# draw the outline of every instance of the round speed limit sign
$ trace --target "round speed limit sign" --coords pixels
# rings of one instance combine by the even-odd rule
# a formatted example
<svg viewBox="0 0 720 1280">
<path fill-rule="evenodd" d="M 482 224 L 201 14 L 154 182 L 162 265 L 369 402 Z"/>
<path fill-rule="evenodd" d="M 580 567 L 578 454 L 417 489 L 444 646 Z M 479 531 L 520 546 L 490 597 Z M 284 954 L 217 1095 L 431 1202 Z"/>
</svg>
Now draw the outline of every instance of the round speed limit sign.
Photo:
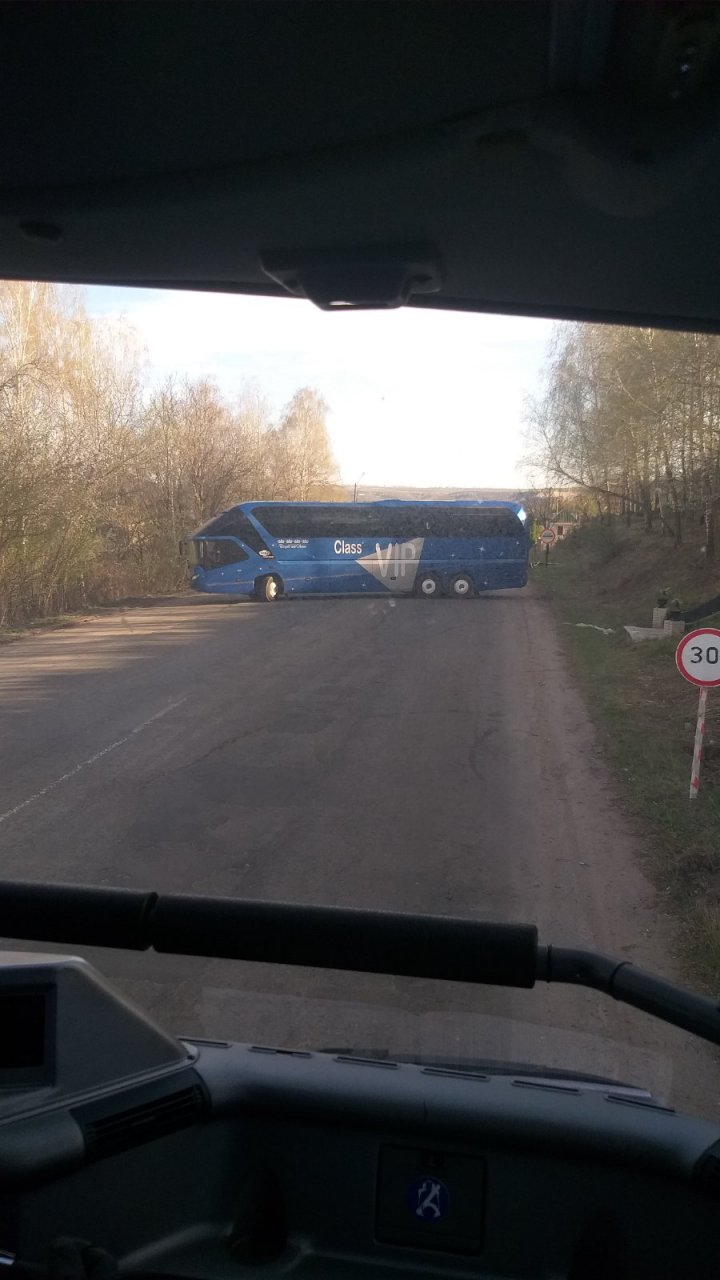
<svg viewBox="0 0 720 1280">
<path fill-rule="evenodd" d="M 720 685 L 720 630 L 713 628 L 701 628 L 693 631 L 684 636 L 680 642 L 676 651 L 676 664 L 683 677 L 698 686 L 706 688 Z"/>
</svg>

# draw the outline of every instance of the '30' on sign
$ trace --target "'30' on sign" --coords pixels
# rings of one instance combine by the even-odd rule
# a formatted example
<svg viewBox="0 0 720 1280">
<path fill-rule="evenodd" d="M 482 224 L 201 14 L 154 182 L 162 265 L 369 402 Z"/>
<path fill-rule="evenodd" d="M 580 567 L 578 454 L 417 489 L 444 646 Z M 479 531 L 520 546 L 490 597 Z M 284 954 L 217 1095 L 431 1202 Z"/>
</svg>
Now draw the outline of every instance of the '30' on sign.
<svg viewBox="0 0 720 1280">
<path fill-rule="evenodd" d="M 684 636 L 680 642 L 676 651 L 676 664 L 681 674 L 689 681 L 701 687 L 720 686 L 720 630 L 713 628 L 701 628 L 693 631 Z"/>
</svg>

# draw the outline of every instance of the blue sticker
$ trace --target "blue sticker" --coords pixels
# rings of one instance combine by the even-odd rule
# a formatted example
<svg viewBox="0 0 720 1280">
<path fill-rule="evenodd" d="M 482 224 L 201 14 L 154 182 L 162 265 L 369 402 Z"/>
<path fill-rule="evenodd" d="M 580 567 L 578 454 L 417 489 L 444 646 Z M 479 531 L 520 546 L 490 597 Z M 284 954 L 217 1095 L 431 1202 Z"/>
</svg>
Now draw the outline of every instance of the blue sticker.
<svg viewBox="0 0 720 1280">
<path fill-rule="evenodd" d="M 449 1191 L 444 1183 L 430 1174 L 414 1181 L 408 1189 L 407 1197 L 409 1207 L 415 1217 L 423 1221 L 430 1222 L 439 1221 L 447 1214 L 450 1203 Z"/>
</svg>

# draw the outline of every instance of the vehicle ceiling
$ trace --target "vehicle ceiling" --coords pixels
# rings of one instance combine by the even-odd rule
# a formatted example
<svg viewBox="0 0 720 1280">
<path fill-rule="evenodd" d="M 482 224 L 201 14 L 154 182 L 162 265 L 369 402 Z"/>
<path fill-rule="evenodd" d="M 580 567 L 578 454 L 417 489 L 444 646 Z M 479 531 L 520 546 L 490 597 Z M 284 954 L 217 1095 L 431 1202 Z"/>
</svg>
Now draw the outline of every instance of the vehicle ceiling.
<svg viewBox="0 0 720 1280">
<path fill-rule="evenodd" d="M 0 82 L 0 275 L 14 277 L 284 294 L 284 288 L 262 269 L 285 257 L 297 289 L 315 292 L 318 260 L 334 297 L 368 267 L 372 300 L 376 279 L 406 259 L 423 258 L 433 292 L 417 293 L 414 304 L 720 329 L 720 152 L 718 59 L 720 10 L 716 4 L 543 0 L 335 0 L 110 3 L 5 3 L 0 9 L 4 69 Z"/>
</svg>

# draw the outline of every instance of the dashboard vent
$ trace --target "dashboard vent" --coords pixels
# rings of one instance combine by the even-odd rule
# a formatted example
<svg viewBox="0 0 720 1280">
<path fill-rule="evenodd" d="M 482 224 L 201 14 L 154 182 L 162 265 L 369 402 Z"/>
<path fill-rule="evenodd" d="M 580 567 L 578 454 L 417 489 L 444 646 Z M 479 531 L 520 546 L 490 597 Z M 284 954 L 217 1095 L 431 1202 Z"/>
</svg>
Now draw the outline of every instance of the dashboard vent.
<svg viewBox="0 0 720 1280">
<path fill-rule="evenodd" d="M 91 1117 L 88 1113 L 74 1113 L 82 1128 L 88 1159 L 98 1160 L 155 1140 L 192 1125 L 202 1118 L 204 1110 L 204 1096 L 201 1086 L 197 1085 L 157 1097 L 124 1110 Z"/>
<path fill-rule="evenodd" d="M 694 1180 L 696 1185 L 700 1190 L 716 1200 L 720 1200 L 720 1143 L 715 1143 L 699 1160 L 694 1171 Z"/>
</svg>

